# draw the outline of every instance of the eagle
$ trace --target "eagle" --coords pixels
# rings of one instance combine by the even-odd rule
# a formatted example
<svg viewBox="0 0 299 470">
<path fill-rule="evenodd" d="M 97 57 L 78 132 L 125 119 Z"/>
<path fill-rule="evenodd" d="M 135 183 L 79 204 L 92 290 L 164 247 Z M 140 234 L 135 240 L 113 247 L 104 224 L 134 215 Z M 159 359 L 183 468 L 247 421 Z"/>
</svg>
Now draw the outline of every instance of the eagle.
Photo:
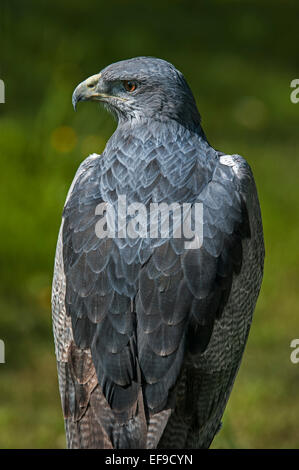
<svg viewBox="0 0 299 470">
<path fill-rule="evenodd" d="M 72 101 L 75 108 L 79 101 L 99 101 L 116 117 L 117 127 L 101 155 L 92 154 L 79 166 L 66 199 L 57 243 L 52 290 L 52 313 L 59 386 L 68 448 L 136 449 L 173 448 L 208 448 L 221 426 L 221 420 L 237 374 L 248 336 L 263 276 L 264 248 L 261 212 L 254 178 L 249 164 L 238 154 L 228 155 L 213 148 L 207 140 L 193 94 L 182 73 L 167 61 L 152 57 L 138 57 L 111 64 L 78 85 L 73 94 Z M 118 211 L 124 198 L 127 203 L 148 210 L 154 205 L 168 207 L 174 204 L 188 207 L 190 222 L 195 223 L 195 207 L 201 207 L 201 233 L 193 232 L 193 245 L 186 244 L 186 237 L 159 231 L 153 237 L 136 222 L 133 212 L 118 217 L 122 231 L 111 236 L 111 208 Z M 135 232 L 126 231 L 127 224 L 135 222 Z M 159 220 L 167 220 L 162 208 Z M 150 223 L 147 217 L 142 219 L 147 229 Z"/>
</svg>

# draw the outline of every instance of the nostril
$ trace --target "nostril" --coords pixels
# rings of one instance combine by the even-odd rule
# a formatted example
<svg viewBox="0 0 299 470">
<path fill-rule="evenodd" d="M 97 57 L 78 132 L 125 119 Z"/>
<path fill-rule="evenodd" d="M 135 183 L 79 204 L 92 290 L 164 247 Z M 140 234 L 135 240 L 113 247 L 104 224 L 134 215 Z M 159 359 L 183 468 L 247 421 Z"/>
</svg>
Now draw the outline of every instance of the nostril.
<svg viewBox="0 0 299 470">
<path fill-rule="evenodd" d="M 96 86 L 98 82 L 98 80 L 93 77 L 91 77 L 93 78 L 86 81 L 86 86 L 90 89 L 94 89 Z"/>
<path fill-rule="evenodd" d="M 87 81 L 87 84 L 86 82 L 87 87 L 91 89 L 95 88 L 98 82 L 98 80 L 89 80 L 91 81 Z"/>
<path fill-rule="evenodd" d="M 92 90 L 96 87 L 99 81 L 100 75 L 102 74 L 98 74 L 90 77 L 84 82 L 86 87 Z"/>
</svg>

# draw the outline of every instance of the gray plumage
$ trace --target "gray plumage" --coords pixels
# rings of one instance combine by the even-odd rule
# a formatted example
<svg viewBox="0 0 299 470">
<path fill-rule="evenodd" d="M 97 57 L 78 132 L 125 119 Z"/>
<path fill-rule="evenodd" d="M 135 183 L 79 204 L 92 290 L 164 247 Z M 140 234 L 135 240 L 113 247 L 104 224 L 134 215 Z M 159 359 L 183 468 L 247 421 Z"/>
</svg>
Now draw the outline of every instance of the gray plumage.
<svg viewBox="0 0 299 470">
<path fill-rule="evenodd" d="M 53 322 L 60 391 L 64 415 L 68 448 L 190 448 L 209 447 L 221 424 L 221 420 L 242 357 L 262 279 L 264 250 L 261 216 L 254 180 L 248 163 L 238 155 L 225 155 L 210 146 L 203 131 L 194 98 L 182 74 L 166 61 L 154 58 L 140 57 L 113 64 L 79 85 L 72 96 L 74 106 L 81 100 L 100 100 L 117 117 L 118 125 L 102 155 L 91 155 L 79 167 L 66 201 L 56 251 L 52 298 Z M 116 206 L 118 195 L 126 195 L 128 204 L 138 201 L 148 207 L 153 202 L 203 204 L 203 244 L 199 249 L 186 250 L 183 238 L 98 238 L 94 229 L 100 217 L 94 212 L 99 203 L 106 202 Z"/>
</svg>

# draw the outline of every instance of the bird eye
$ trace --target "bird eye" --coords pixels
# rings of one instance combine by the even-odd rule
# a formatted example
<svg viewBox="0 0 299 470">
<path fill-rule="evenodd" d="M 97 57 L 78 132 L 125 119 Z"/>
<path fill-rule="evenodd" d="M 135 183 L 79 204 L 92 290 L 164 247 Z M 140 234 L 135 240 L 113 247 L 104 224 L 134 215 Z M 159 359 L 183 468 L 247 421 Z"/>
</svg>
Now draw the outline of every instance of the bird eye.
<svg viewBox="0 0 299 470">
<path fill-rule="evenodd" d="M 127 91 L 129 92 L 133 92 L 136 88 L 136 83 L 132 81 L 123 81 L 124 86 Z"/>
</svg>

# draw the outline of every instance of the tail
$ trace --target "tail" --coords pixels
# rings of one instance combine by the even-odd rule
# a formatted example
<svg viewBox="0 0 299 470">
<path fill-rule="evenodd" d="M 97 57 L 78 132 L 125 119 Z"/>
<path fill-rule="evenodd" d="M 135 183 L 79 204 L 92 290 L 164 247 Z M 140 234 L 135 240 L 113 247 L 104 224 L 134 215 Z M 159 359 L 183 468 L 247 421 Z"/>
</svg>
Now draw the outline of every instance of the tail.
<svg viewBox="0 0 299 470">
<path fill-rule="evenodd" d="M 91 395 L 90 400 L 90 405 L 97 421 L 98 421 L 109 440 L 109 448 L 118 449 L 142 449 L 146 448 L 147 428 L 147 423 L 144 410 L 142 390 L 139 391 L 138 399 L 134 407 L 131 411 L 131 415 L 129 418 L 127 413 L 123 415 L 112 410 L 108 404 L 99 386 L 98 386 Z"/>
</svg>

